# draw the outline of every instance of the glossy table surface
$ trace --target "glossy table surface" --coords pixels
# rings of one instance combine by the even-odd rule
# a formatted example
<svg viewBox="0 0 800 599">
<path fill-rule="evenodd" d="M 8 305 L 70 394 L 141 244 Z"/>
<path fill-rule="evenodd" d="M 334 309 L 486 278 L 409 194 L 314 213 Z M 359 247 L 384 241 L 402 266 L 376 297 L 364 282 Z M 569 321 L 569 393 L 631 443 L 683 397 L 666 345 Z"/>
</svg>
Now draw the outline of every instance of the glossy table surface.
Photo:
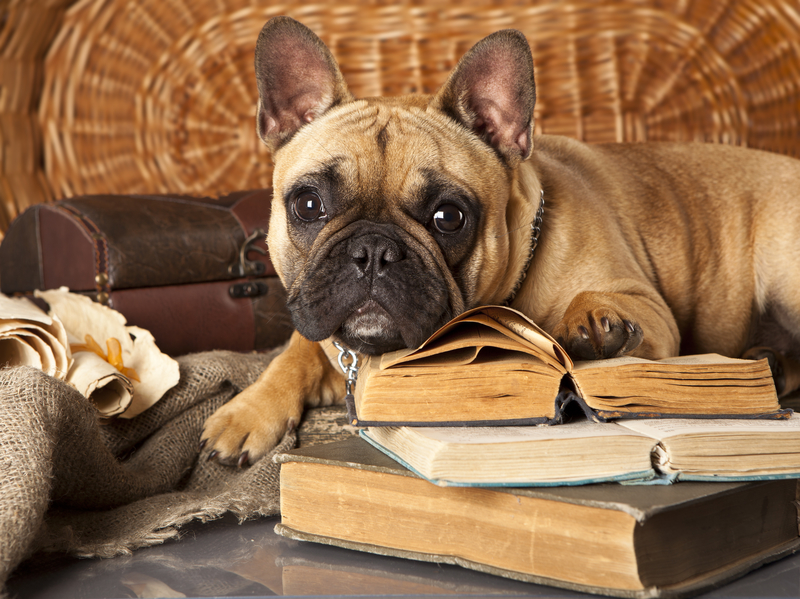
<svg viewBox="0 0 800 599">
<path fill-rule="evenodd" d="M 301 596 L 400 596 L 417 597 L 441 595 L 472 597 L 591 597 L 566 590 L 518 582 L 453 566 L 418 562 L 374 555 L 311 543 L 288 540 L 274 533 L 277 517 L 247 521 L 240 525 L 232 516 L 220 520 L 186 527 L 180 540 L 136 551 L 132 555 L 103 560 L 84 560 L 55 556 L 37 559 L 22 565 L 9 580 L 7 591 L 13 599 L 114 599 L 126 597 L 238 597 Z M 798 554 L 770 564 L 726 586 L 703 595 L 708 598 L 735 597 L 800 597 L 800 558 Z"/>
</svg>

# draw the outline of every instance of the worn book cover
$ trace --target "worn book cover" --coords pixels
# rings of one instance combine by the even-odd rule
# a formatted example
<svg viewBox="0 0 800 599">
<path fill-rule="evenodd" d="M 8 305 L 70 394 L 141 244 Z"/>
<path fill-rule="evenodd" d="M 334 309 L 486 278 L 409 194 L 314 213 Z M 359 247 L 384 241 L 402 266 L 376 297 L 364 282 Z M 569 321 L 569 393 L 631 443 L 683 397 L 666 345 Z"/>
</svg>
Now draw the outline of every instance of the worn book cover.
<svg viewBox="0 0 800 599">
<path fill-rule="evenodd" d="M 394 425 L 438 426 L 559 423 L 568 404 L 577 403 L 590 418 L 600 421 L 616 418 L 684 417 L 787 418 L 791 412 L 780 408 L 768 362 L 736 359 L 711 354 L 676 357 L 655 361 L 632 357 L 574 363 L 556 341 L 521 313 L 507 307 L 488 306 L 466 312 L 445 325 L 418 348 L 369 357 L 361 367 L 353 395 L 347 398 L 350 421 L 359 426 Z"/>
<path fill-rule="evenodd" d="M 374 553 L 432 562 L 449 563 L 518 580 L 620 597 L 687 597 L 721 585 L 761 565 L 793 552 L 798 546 L 797 481 L 787 480 L 741 483 L 690 483 L 666 486 L 628 486 L 615 484 L 546 488 L 492 488 L 438 487 L 418 477 L 362 440 L 356 437 L 339 442 L 297 450 L 276 457 L 281 466 L 281 522 L 275 530 L 284 536 Z"/>
</svg>

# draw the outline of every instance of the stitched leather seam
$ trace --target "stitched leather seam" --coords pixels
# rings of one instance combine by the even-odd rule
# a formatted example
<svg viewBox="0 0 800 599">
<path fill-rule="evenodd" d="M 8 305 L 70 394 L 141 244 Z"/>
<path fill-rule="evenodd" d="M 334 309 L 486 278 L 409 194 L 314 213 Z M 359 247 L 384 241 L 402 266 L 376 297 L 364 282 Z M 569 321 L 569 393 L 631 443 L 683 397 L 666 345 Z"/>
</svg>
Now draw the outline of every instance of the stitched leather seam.
<svg viewBox="0 0 800 599">
<path fill-rule="evenodd" d="M 98 293 L 104 292 L 109 294 L 111 290 L 108 272 L 108 243 L 107 239 L 98 226 L 89 218 L 84 215 L 75 207 L 63 203 L 56 206 L 57 208 L 69 213 L 73 216 L 89 235 L 92 241 L 94 247 L 95 265 L 95 288 Z"/>
</svg>

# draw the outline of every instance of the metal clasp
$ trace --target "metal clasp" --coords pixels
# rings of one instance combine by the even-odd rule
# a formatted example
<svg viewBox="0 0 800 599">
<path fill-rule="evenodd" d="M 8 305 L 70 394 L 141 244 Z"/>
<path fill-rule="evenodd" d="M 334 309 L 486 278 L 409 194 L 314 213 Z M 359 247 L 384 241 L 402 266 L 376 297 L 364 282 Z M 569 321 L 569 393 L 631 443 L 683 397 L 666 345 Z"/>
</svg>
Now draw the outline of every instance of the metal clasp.
<svg viewBox="0 0 800 599">
<path fill-rule="evenodd" d="M 339 343 L 334 341 L 334 345 L 339 351 L 338 361 L 339 365 L 346 377 L 346 395 L 353 396 L 353 387 L 357 380 L 358 372 L 358 357 L 356 353 L 350 350 Z"/>
<path fill-rule="evenodd" d="M 258 281 L 248 281 L 240 283 L 234 284 L 229 287 L 229 295 L 233 298 L 238 299 L 259 297 L 265 295 L 269 292 L 269 288 L 265 283 Z"/>
<path fill-rule="evenodd" d="M 256 260 L 249 260 L 247 256 L 250 251 L 255 251 L 263 255 L 267 255 L 267 251 L 255 244 L 259 239 L 263 239 L 267 236 L 263 229 L 258 228 L 249 236 L 244 241 L 239 251 L 238 261 L 228 266 L 228 273 L 237 277 L 262 275 L 265 271 L 266 267 L 264 263 Z"/>
</svg>

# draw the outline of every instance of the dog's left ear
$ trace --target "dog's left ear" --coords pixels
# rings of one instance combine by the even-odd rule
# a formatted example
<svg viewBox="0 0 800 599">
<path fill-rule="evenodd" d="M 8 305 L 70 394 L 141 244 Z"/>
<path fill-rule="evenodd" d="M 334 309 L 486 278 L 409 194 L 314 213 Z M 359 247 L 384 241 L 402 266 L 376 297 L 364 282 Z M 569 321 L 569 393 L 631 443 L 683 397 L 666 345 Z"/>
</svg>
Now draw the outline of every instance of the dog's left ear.
<svg viewBox="0 0 800 599">
<path fill-rule="evenodd" d="M 533 63 L 530 48 L 524 34 L 515 30 L 503 30 L 484 38 L 465 54 L 429 106 L 440 110 L 475 133 L 496 150 L 512 168 L 530 156 L 532 149 L 533 111 L 536 98 Z"/>
<path fill-rule="evenodd" d="M 279 16 L 272 19 L 265 24 L 258 38 L 255 55 L 255 67 L 259 96 L 257 116 L 257 130 L 261 139 L 273 152 L 286 142 L 302 127 L 335 106 L 353 99 L 333 55 L 316 34 L 299 22 L 286 16 Z"/>
</svg>

